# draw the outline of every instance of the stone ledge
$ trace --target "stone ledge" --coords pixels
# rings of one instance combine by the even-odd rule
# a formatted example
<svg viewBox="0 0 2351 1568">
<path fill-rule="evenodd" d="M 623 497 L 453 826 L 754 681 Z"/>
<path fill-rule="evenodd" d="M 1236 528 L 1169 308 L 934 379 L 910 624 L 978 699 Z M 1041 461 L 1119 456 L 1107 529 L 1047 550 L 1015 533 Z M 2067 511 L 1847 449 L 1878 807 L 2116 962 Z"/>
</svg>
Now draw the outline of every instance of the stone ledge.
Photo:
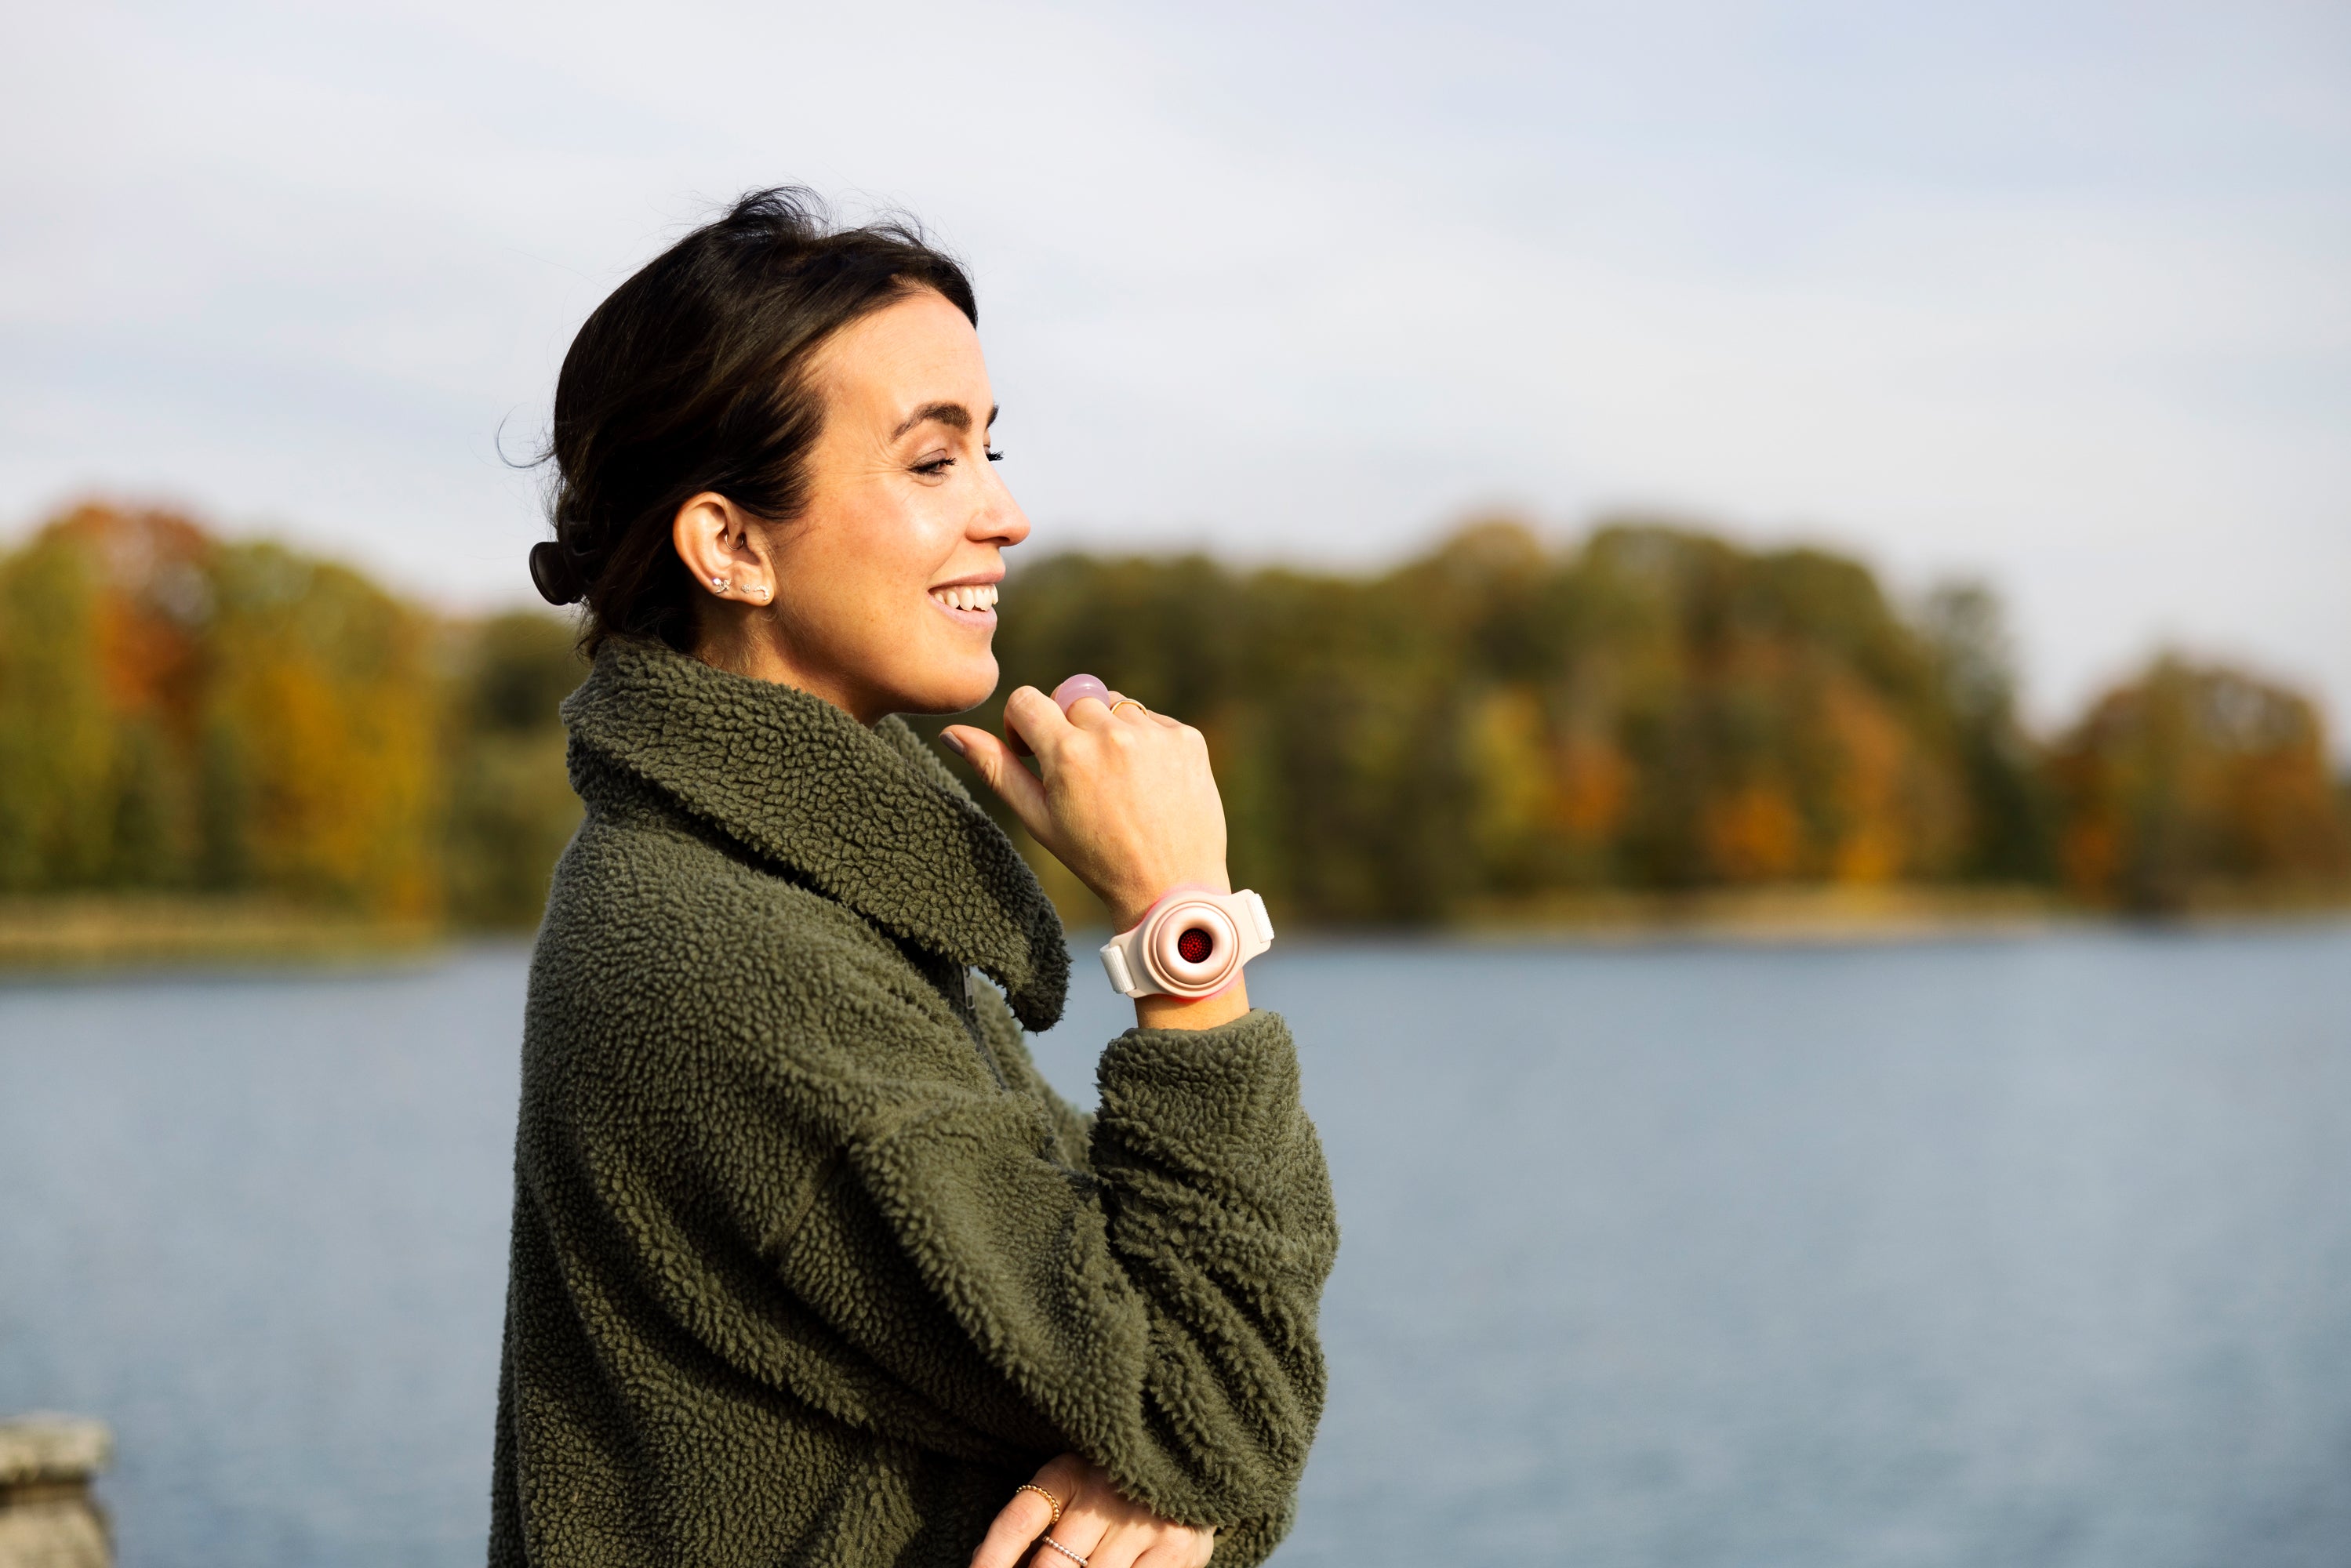
<svg viewBox="0 0 2351 1568">
<path fill-rule="evenodd" d="M 0 1568 L 109 1568 L 112 1555 L 105 1513 L 89 1494 L 91 1477 L 107 1467 L 112 1458 L 112 1436 L 102 1421 L 50 1413 L 33 1413 L 0 1421 Z"/>
<path fill-rule="evenodd" d="M 110 1568 L 111 1550 L 103 1516 L 88 1501 L 67 1501 L 0 1508 L 0 1568 Z"/>
<path fill-rule="evenodd" d="M 0 1421 L 0 1489 L 86 1482 L 111 1461 L 113 1437 L 104 1422 L 50 1413 L 33 1413 Z"/>
</svg>

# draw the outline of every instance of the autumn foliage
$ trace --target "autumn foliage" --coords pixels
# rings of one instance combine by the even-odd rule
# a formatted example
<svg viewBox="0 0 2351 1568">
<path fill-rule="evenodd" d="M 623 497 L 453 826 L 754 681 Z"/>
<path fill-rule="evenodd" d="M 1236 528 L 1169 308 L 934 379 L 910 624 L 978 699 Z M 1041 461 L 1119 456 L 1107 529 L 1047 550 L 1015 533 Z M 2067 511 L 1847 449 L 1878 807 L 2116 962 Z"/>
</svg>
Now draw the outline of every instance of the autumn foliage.
<svg viewBox="0 0 2351 1568">
<path fill-rule="evenodd" d="M 2019 726 L 1997 605 L 1980 588 L 1949 590 L 1905 612 L 1856 562 L 1815 549 L 1748 550 L 1685 527 L 1620 523 L 1562 552 L 1507 522 L 1468 528 L 1424 558 L 1373 577 L 1232 569 L 1205 558 L 1045 557 L 1014 572 L 997 643 L 1008 689 L 1084 670 L 1207 731 L 1232 824 L 1234 870 L 1290 917 L 1322 923 L 1436 921 L 1596 890 L 1976 882 L 2050 886 L 2088 904 L 2157 910 L 2264 890 L 2336 897 L 2351 887 L 2351 838 L 2318 714 L 2308 701 L 2239 673 L 2161 660 L 2045 747 Z M 0 558 L 0 894 L 140 889 L 259 893 L 388 916 L 515 927 L 536 920 L 549 868 L 576 821 L 555 706 L 581 675 L 567 622 L 531 612 L 458 622 L 403 602 L 352 570 L 267 543 L 226 543 L 171 513 L 84 505 Z"/>
<path fill-rule="evenodd" d="M 2226 669 L 2202 668 L 2167 657 L 2133 683 L 2104 696 L 2056 746 L 2050 765 L 2064 815 L 2059 862 L 2066 887 L 2085 902 L 2158 909 L 2189 905 L 2211 889 L 2252 884 L 2330 889 L 2351 875 L 2351 841 L 2341 800 L 2327 778 L 2325 737 L 2316 711 L 2307 700 Z"/>
<path fill-rule="evenodd" d="M 1508 522 L 1467 528 L 1430 555 L 1374 578 L 1234 570 L 1209 560 L 1051 557 L 1008 581 L 998 642 L 1008 688 L 1089 669 L 1149 705 L 1188 716 L 1209 734 L 1232 826 L 1234 871 L 1290 914 L 1318 921 L 1419 921 L 1521 906 L 1577 890 L 1679 890 L 1771 883 L 2058 883 L 2095 903 L 2157 909 L 2205 892 L 2345 886 L 2344 816 L 2314 707 L 2245 675 L 2163 664 L 2110 697 L 2053 754 L 2019 725 L 1998 605 L 1981 587 L 1950 587 L 1906 615 L 1859 563 L 1813 549 L 1750 551 L 1687 528 L 1636 521 L 1601 528 L 1577 548 L 1557 552 Z M 2197 723 L 2168 717 L 2192 685 Z"/>
<path fill-rule="evenodd" d="M 317 904 L 407 919 L 500 913 L 531 918 L 560 832 L 529 842 L 528 897 L 503 904 L 478 896 L 475 872 L 452 875 L 469 783 L 497 739 L 461 722 L 471 651 L 485 633 L 449 625 L 394 598 L 354 571 L 267 543 L 223 544 L 181 516 L 85 505 L 56 520 L 0 562 L 0 892 L 97 889 L 266 892 Z M 542 652 L 570 664 L 563 630 L 533 617 Z M 544 797 L 549 751 L 542 742 L 531 782 Z M 551 695 L 535 722 L 542 735 L 555 729 Z M 551 750 L 555 788 L 561 789 L 559 739 Z"/>
<path fill-rule="evenodd" d="M 1088 667 L 1149 704 L 1189 716 L 1210 734 L 1234 828 L 1236 871 L 1296 913 L 1322 920 L 1439 918 L 1468 904 L 1572 889 L 2031 875 L 2034 868 L 2032 760 L 2011 718 L 2004 687 L 1974 696 L 1958 691 L 1970 650 L 1948 648 L 1897 617 L 1865 568 L 1815 550 L 1752 555 L 1697 533 L 1656 526 L 1608 528 L 1566 556 L 1547 551 L 1524 529 L 1497 523 L 1463 531 L 1431 556 L 1373 580 L 1227 570 L 1207 560 L 1048 559 L 1012 580 L 998 640 L 1008 684 Z"/>
</svg>

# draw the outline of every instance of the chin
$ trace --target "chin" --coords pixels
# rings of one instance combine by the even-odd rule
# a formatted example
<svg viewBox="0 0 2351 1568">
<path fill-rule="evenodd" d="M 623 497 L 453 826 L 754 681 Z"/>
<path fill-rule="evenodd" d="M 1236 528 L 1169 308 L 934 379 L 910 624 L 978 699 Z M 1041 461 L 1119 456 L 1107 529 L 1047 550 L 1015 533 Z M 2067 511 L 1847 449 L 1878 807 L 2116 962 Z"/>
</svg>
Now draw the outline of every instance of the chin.
<svg viewBox="0 0 2351 1568">
<path fill-rule="evenodd" d="M 976 661 L 956 661 L 956 667 L 926 671 L 924 678 L 910 682 L 903 689 L 899 712 L 925 715 L 960 714 L 982 705 L 994 693 L 999 678 L 998 663 L 990 653 Z"/>
</svg>

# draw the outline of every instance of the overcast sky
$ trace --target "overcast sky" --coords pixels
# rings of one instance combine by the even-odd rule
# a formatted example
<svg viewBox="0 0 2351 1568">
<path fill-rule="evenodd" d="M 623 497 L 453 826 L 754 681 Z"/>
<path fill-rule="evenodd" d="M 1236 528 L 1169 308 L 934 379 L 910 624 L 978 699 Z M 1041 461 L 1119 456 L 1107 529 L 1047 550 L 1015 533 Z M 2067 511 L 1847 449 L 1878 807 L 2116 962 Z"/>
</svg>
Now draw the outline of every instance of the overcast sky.
<svg viewBox="0 0 2351 1568">
<path fill-rule="evenodd" d="M 1859 551 L 1908 593 L 1952 573 L 1988 578 L 2012 607 L 2035 714 L 2055 716 L 2164 641 L 2242 660 L 2325 693 L 2339 725 L 2351 705 L 2351 6 L 2323 3 L 1822 5 L 946 6 L 368 5 L 15 7 L 0 78 L 0 525 L 14 532 L 89 490 L 181 501 L 234 530 L 282 532 L 453 605 L 523 597 L 537 486 L 499 461 L 530 448 L 570 332 L 606 291 L 717 202 L 756 184 L 805 182 L 857 213 L 893 205 L 916 213 L 975 272 L 1011 481 L 1048 548 L 1208 545 L 1239 556 L 1366 565 L 1398 559 L 1472 510 L 1517 508 L 1563 539 L 1604 510 L 1670 510 L 1761 541 L 1810 539 Z"/>
</svg>

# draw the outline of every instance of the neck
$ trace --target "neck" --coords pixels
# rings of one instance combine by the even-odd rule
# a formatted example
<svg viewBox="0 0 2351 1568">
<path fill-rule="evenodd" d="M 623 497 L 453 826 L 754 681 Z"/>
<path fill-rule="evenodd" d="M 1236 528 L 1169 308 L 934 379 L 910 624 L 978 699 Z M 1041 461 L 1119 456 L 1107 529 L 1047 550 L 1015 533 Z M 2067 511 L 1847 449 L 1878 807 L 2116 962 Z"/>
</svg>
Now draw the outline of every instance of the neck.
<svg viewBox="0 0 2351 1568">
<path fill-rule="evenodd" d="M 773 611 L 729 604 L 708 606 L 701 617 L 693 657 L 706 664 L 747 678 L 794 687 L 832 704 L 869 728 L 887 714 L 870 696 L 841 675 L 789 647 L 779 634 Z"/>
</svg>

